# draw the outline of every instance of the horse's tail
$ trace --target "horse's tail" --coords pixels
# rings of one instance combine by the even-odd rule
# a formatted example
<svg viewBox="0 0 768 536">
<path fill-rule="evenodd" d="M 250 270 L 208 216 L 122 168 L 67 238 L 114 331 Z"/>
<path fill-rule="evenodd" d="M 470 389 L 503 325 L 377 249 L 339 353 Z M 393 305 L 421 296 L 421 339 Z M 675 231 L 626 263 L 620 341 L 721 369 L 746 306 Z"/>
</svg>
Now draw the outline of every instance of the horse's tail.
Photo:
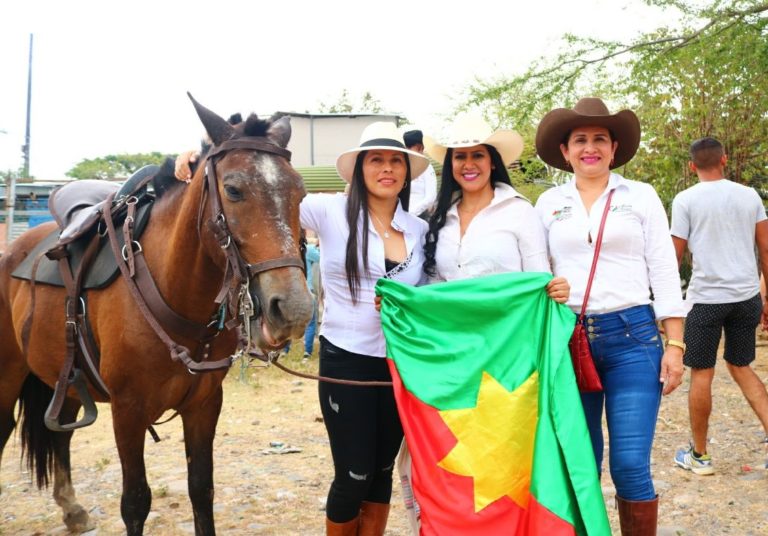
<svg viewBox="0 0 768 536">
<path fill-rule="evenodd" d="M 21 433 L 21 449 L 22 457 L 26 456 L 27 466 L 30 472 L 35 474 L 38 488 L 48 487 L 53 471 L 55 440 L 54 433 L 46 427 L 44 421 L 44 414 L 53 396 L 53 389 L 44 383 L 34 374 L 29 374 L 23 384 L 19 401 L 19 429 Z"/>
</svg>

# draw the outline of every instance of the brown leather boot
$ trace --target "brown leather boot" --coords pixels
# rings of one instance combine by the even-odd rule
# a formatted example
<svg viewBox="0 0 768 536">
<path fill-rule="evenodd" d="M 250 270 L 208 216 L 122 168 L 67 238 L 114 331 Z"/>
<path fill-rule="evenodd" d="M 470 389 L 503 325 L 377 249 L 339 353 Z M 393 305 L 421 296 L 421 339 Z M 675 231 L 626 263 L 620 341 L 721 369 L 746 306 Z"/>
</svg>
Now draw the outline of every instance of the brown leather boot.
<svg viewBox="0 0 768 536">
<path fill-rule="evenodd" d="M 361 505 L 360 515 L 359 536 L 383 536 L 385 530 L 390 509 L 390 504 L 368 502 L 364 501 Z"/>
<path fill-rule="evenodd" d="M 326 519 L 326 536 L 358 536 L 359 517 L 357 517 L 345 523 L 336 523 L 327 518 Z"/>
<path fill-rule="evenodd" d="M 619 513 L 621 532 L 622 536 L 656 536 L 657 532 L 658 500 L 658 496 L 652 500 L 646 501 L 630 501 L 617 496 L 616 497 Z"/>
</svg>

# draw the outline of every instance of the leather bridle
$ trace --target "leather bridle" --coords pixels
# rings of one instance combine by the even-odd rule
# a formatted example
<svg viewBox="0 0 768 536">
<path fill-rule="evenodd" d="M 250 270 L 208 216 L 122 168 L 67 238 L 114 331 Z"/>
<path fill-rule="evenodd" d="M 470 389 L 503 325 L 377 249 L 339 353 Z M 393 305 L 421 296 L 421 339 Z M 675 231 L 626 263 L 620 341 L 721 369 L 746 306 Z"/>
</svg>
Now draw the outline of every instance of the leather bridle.
<svg viewBox="0 0 768 536">
<path fill-rule="evenodd" d="M 112 212 L 120 211 L 121 204 L 128 204 L 129 214 L 123 227 L 125 243 L 132 245 L 121 250 L 116 238 L 117 234 L 110 213 L 105 214 L 107 229 L 117 262 L 129 289 L 143 315 L 158 336 L 168 347 L 173 359 L 182 361 L 191 373 L 195 373 L 229 368 L 236 359 L 251 347 L 252 340 L 250 327 L 253 316 L 264 317 L 264 312 L 256 294 L 250 291 L 255 279 L 260 273 L 283 267 L 295 267 L 305 270 L 304 261 L 299 257 L 285 256 L 254 263 L 246 262 L 227 224 L 220 197 L 216 172 L 216 164 L 227 152 L 235 150 L 247 150 L 275 154 L 290 161 L 290 152 L 274 144 L 265 137 L 245 137 L 227 140 L 212 148 L 208 156 L 206 172 L 206 182 L 203 186 L 199 213 L 198 228 L 201 224 L 207 197 L 210 209 L 210 217 L 205 223 L 226 256 L 222 286 L 215 299 L 214 320 L 207 324 L 197 324 L 182 318 L 170 309 L 157 291 L 148 269 L 139 243 L 132 238 L 131 229 L 125 229 L 131 224 L 130 204 L 121 199 L 115 201 Z M 242 325 L 245 338 L 243 348 L 236 354 L 213 362 L 207 361 L 211 342 L 222 330 L 225 325 L 231 329 Z M 174 335 L 183 335 L 197 341 L 202 353 L 201 359 L 194 359 L 187 348 L 175 342 L 165 329 L 170 324 L 175 326 Z M 167 318 L 173 322 L 163 321 Z"/>
<path fill-rule="evenodd" d="M 223 155 L 232 150 L 247 150 L 278 155 L 290 162 L 291 152 L 262 137 L 248 137 L 228 140 L 212 148 L 208 155 L 206 171 L 206 182 L 201 199 L 201 207 L 204 203 L 207 191 L 212 216 L 206 223 L 225 255 L 226 263 L 224 281 L 215 302 L 218 307 L 226 300 L 229 305 L 229 313 L 235 323 L 241 316 L 245 340 L 245 352 L 251 345 L 250 319 L 254 316 L 263 316 L 264 312 L 258 299 L 258 294 L 251 292 L 251 285 L 260 273 L 283 267 L 296 267 L 305 270 L 305 264 L 302 258 L 291 256 L 285 256 L 254 263 L 248 263 L 244 260 L 230 231 L 223 211 L 216 172 L 216 164 Z"/>
</svg>

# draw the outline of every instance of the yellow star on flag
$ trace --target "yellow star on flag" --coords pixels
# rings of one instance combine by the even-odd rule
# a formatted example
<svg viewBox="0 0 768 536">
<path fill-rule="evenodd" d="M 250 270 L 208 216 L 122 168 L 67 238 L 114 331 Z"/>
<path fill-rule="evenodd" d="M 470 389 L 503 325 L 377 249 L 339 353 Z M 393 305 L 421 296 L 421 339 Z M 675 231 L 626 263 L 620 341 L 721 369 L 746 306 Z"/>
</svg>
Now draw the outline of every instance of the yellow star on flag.
<svg viewBox="0 0 768 536">
<path fill-rule="evenodd" d="M 472 408 L 439 411 L 441 417 L 457 439 L 457 444 L 437 465 L 452 473 L 473 478 L 475 513 L 480 511 L 500 498 L 507 496 L 524 509 L 528 504 L 536 426 L 538 418 L 538 372 L 533 372 L 525 382 L 512 391 L 508 391 L 487 372 L 483 372 L 476 406 Z"/>
</svg>

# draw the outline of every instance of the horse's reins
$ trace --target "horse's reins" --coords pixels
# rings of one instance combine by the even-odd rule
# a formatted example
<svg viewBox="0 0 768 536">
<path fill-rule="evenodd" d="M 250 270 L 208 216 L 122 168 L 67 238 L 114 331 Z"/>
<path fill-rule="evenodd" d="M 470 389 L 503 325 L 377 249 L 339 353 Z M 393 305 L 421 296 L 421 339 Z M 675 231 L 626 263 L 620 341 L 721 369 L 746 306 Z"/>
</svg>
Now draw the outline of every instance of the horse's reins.
<svg viewBox="0 0 768 536">
<path fill-rule="evenodd" d="M 267 355 L 262 354 L 254 350 L 251 350 L 246 354 L 250 357 L 266 362 L 268 367 L 271 364 L 283 371 L 289 374 L 302 378 L 336 384 L 356 386 L 364 386 L 377 387 L 375 386 L 390 387 L 394 384 L 390 381 L 358 380 L 348 380 L 300 372 L 292 369 L 278 362 L 278 352 L 271 352 Z"/>
</svg>

